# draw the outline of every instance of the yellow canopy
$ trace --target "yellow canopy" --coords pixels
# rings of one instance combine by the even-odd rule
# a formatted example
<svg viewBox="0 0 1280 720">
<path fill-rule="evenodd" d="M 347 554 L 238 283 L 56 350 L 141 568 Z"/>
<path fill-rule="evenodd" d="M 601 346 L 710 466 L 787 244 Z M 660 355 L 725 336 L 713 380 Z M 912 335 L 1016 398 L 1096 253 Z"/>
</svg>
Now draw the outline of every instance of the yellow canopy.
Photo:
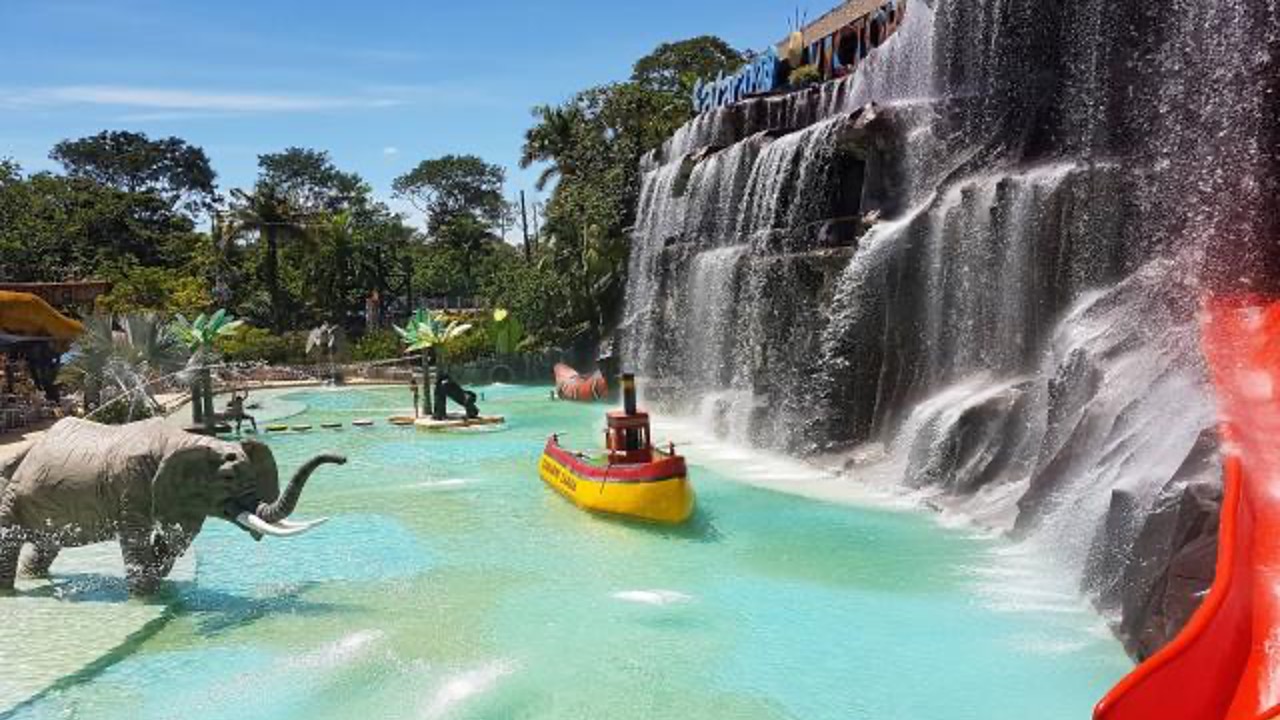
<svg viewBox="0 0 1280 720">
<path fill-rule="evenodd" d="M 0 332 L 16 335 L 48 337 L 67 342 L 75 340 L 84 331 L 83 324 L 61 314 L 41 298 L 29 293 L 0 291 Z"/>
</svg>

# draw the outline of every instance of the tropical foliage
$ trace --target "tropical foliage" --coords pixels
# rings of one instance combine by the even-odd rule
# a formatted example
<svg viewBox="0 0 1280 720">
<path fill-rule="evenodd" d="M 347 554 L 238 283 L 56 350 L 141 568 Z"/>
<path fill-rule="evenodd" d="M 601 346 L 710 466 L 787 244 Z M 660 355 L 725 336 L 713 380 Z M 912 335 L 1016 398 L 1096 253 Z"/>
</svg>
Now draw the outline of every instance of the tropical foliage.
<svg viewBox="0 0 1280 720">
<path fill-rule="evenodd" d="M 493 313 L 489 333 L 494 343 L 495 352 L 499 355 L 514 355 L 524 338 L 524 329 L 521 322 L 505 308 L 498 308 Z"/>
<path fill-rule="evenodd" d="M 99 311 L 116 314 L 151 312 L 195 318 L 222 306 L 258 329 L 220 336 L 219 344 L 231 357 L 297 355 L 300 344 L 291 334 L 329 322 L 355 339 L 411 312 L 430 298 L 466 298 L 481 306 L 508 308 L 524 327 L 519 348 L 536 349 L 606 334 L 617 318 L 625 280 L 629 226 L 635 222 L 641 159 L 692 116 L 689 89 L 697 78 L 735 69 L 746 59 L 719 39 L 705 37 L 663 45 L 637 62 L 629 80 L 582 90 L 563 103 L 538 107 L 524 139 L 520 164 L 538 170 L 538 188 L 551 196 L 518 234 L 502 167 L 461 150 L 417 162 L 395 180 L 392 190 L 422 213 L 411 221 L 378 200 L 363 177 L 339 167 L 324 150 L 294 147 L 258 156 L 258 176 L 247 188 L 223 189 L 204 150 L 182 139 L 115 130 L 59 142 L 49 154 L 61 171 L 30 172 L 0 157 L 0 278 L 21 283 L 97 279 L 112 281 L 113 291 L 100 299 Z M 366 327 L 366 302 L 376 294 L 380 316 Z M 526 232 L 531 236 L 523 253 L 507 241 Z"/>
<path fill-rule="evenodd" d="M 179 341 L 184 344 L 193 356 L 212 354 L 219 339 L 233 335 L 244 323 L 240 320 L 235 320 L 230 317 L 225 309 L 221 309 L 211 315 L 200 314 L 191 322 L 179 314 L 172 322 L 173 332 Z"/>
<path fill-rule="evenodd" d="M 548 205 L 539 261 L 541 276 L 528 274 L 512 283 L 518 288 L 525 282 L 539 283 L 552 298 L 544 307 L 518 307 L 536 335 L 563 341 L 579 336 L 600 337 L 614 322 L 621 303 L 628 249 L 626 229 L 634 223 L 640 183 L 640 161 L 692 117 L 691 90 L 698 77 L 709 77 L 738 68 L 747 58 L 717 38 L 705 37 L 664 45 L 636 63 L 630 81 L 586 89 L 562 105 L 534 108 L 535 125 L 527 131 L 521 161 L 523 167 L 541 166 L 540 184 L 558 180 Z M 521 303 L 512 296 L 502 299 L 514 307 Z"/>
<path fill-rule="evenodd" d="M 153 313 L 116 316 L 98 315 L 84 320 L 85 331 L 72 351 L 73 359 L 63 371 L 63 380 L 70 386 L 83 392 L 87 408 L 95 412 L 94 418 L 104 422 L 125 422 L 150 417 L 157 405 L 152 393 L 155 383 L 183 367 L 188 354 L 165 320 Z"/>
<path fill-rule="evenodd" d="M 189 365 L 195 370 L 191 388 L 191 403 L 193 424 L 213 425 L 215 416 L 213 400 L 213 386 L 210 367 L 217 355 L 216 347 L 218 340 L 232 336 L 243 325 L 243 321 L 232 319 L 224 308 L 208 316 L 201 314 L 189 323 L 183 315 L 178 315 L 171 324 L 172 331 L 179 341 L 186 346 L 191 355 Z"/>
<path fill-rule="evenodd" d="M 420 309 L 414 313 L 405 327 L 394 328 L 405 346 L 405 353 L 421 353 L 434 350 L 441 364 L 451 346 L 455 345 L 462 336 L 473 328 L 472 324 L 445 317 L 442 313 L 435 313 Z"/>
<path fill-rule="evenodd" d="M 306 347 L 307 333 L 297 332 L 275 333 L 265 328 L 244 325 L 234 333 L 223 337 L 218 340 L 215 347 L 218 355 L 224 362 L 233 364 L 264 363 L 279 365 L 295 365 L 307 363 Z"/>
</svg>

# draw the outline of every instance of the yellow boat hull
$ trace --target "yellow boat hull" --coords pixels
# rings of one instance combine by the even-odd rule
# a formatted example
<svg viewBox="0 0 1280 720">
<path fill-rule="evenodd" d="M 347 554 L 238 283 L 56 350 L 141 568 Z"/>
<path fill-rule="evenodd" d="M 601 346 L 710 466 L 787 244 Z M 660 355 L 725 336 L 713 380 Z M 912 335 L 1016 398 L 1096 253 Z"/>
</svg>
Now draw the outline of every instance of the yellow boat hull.
<svg viewBox="0 0 1280 720">
<path fill-rule="evenodd" d="M 642 482 L 613 482 L 596 480 L 583 475 L 548 453 L 542 456 L 539 469 L 541 479 L 560 494 L 584 510 L 663 524 L 681 524 L 692 515 L 695 499 L 692 485 L 685 475 Z"/>
</svg>

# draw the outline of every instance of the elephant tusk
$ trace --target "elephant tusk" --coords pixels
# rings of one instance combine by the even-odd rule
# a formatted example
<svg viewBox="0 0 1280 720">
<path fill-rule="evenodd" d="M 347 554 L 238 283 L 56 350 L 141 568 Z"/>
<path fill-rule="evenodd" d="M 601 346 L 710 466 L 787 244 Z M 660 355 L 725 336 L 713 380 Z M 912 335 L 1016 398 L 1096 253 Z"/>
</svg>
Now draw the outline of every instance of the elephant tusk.
<svg viewBox="0 0 1280 720">
<path fill-rule="evenodd" d="M 310 521 L 302 522 L 294 522 L 287 520 L 282 520 L 276 523 L 277 526 L 290 530 L 308 531 L 329 522 L 329 518 L 325 517 Z"/>
<path fill-rule="evenodd" d="M 246 511 L 236 515 L 236 522 L 243 527 L 253 532 L 268 536 L 279 537 L 289 537 L 305 533 L 310 527 L 297 527 L 289 528 L 270 523 L 255 514 Z"/>
</svg>

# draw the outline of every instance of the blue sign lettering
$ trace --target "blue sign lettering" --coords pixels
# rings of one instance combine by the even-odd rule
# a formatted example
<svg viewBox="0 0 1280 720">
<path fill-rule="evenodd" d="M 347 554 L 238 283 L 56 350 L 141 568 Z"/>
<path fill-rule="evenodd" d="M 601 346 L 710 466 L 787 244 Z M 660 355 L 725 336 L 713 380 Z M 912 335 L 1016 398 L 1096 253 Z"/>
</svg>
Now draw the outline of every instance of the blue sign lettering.
<svg viewBox="0 0 1280 720">
<path fill-rule="evenodd" d="M 775 49 L 771 48 L 733 75 L 726 77 L 721 73 L 715 80 L 708 82 L 698 80 L 693 92 L 693 100 L 695 112 L 700 113 L 713 109 L 734 104 L 750 95 L 770 92 L 778 86 L 778 67 L 779 61 Z"/>
</svg>

